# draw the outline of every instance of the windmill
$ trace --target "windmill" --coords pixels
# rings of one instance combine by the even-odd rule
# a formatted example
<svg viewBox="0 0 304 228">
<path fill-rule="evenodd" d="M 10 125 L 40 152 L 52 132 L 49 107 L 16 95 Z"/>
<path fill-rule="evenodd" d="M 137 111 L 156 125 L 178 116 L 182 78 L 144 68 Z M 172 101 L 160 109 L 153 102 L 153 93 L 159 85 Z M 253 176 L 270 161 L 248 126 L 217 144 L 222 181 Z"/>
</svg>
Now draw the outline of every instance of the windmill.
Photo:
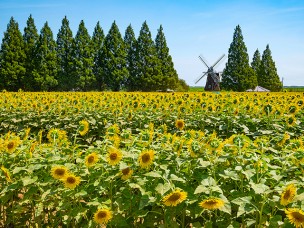
<svg viewBox="0 0 304 228">
<path fill-rule="evenodd" d="M 224 53 L 213 65 L 209 67 L 204 58 L 200 56 L 199 57 L 199 58 L 204 64 L 207 67 L 207 71 L 205 72 L 201 72 L 203 73 L 195 82 L 196 85 L 201 79 L 207 75 L 207 79 L 205 87 L 205 91 L 219 91 L 220 89 L 219 83 L 220 81 L 220 73 L 217 73 L 214 69 L 224 57 L 225 55 Z"/>
</svg>

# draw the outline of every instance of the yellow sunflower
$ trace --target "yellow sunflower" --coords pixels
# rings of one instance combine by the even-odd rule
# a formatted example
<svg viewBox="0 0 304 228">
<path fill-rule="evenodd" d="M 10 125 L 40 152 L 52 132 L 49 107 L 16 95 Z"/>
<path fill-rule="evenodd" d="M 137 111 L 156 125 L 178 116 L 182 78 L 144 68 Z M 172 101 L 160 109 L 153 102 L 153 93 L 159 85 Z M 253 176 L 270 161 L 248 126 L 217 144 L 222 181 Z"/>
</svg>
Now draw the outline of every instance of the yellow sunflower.
<svg viewBox="0 0 304 228">
<path fill-rule="evenodd" d="M 55 140 L 59 138 L 59 129 L 55 129 L 53 128 L 50 130 L 49 131 L 47 135 L 47 137 L 50 142 L 54 142 Z"/>
<path fill-rule="evenodd" d="M 38 144 L 38 143 L 39 142 L 36 141 L 32 142 L 32 143 L 29 149 L 29 150 L 28 154 L 29 152 L 30 157 L 32 157 L 32 155 L 35 149 Z"/>
<path fill-rule="evenodd" d="M 20 141 L 19 137 L 15 137 L 17 138 L 14 138 L 10 140 L 9 139 L 6 143 L 6 150 L 9 154 L 10 153 L 14 152 L 20 143 Z"/>
<path fill-rule="evenodd" d="M 53 129 L 50 129 L 47 135 L 48 140 L 52 143 L 57 142 L 62 142 L 67 140 L 66 131 L 55 128 L 51 128 Z"/>
<path fill-rule="evenodd" d="M 119 126 L 116 124 L 114 124 L 110 126 L 107 130 L 106 134 L 107 136 L 111 136 L 118 135 L 120 132 Z"/>
<path fill-rule="evenodd" d="M 141 168 L 149 168 L 149 166 L 153 163 L 154 155 L 154 151 L 152 150 L 145 150 L 144 152 L 143 150 L 139 156 L 138 161 Z"/>
<path fill-rule="evenodd" d="M 109 135 L 107 139 L 111 142 L 114 147 L 118 148 L 120 144 L 121 140 L 120 136 L 115 134 L 116 135 L 110 136 Z"/>
<path fill-rule="evenodd" d="M 110 165 L 114 166 L 118 164 L 122 158 L 123 156 L 122 152 L 118 149 L 114 147 L 110 147 L 108 153 L 107 160 Z"/>
<path fill-rule="evenodd" d="M 288 115 L 286 118 L 286 122 L 287 126 L 291 126 L 290 127 L 295 125 L 296 123 L 296 119 L 294 115 Z"/>
<path fill-rule="evenodd" d="M 285 212 L 291 224 L 293 224 L 298 228 L 304 227 L 304 212 L 302 210 L 294 208 L 289 208 L 291 209 L 286 209 Z"/>
<path fill-rule="evenodd" d="M 277 145 L 280 146 L 284 146 L 284 145 L 286 142 L 287 141 L 290 139 L 290 136 L 286 131 L 282 137 L 278 143 L 277 141 Z"/>
<path fill-rule="evenodd" d="M 112 213 L 113 212 L 107 209 L 103 208 L 101 209 L 99 209 L 95 212 L 94 217 L 94 221 L 99 224 L 105 224 L 109 222 L 112 218 L 113 217 Z"/>
<path fill-rule="evenodd" d="M 121 177 L 122 180 L 126 180 L 130 178 L 131 178 L 132 174 L 133 174 L 133 170 L 129 167 L 122 169 L 121 172 L 122 176 Z"/>
<path fill-rule="evenodd" d="M 289 184 L 285 189 L 281 195 L 281 197 L 280 204 L 284 206 L 289 205 L 287 204 L 291 203 L 294 198 L 296 194 L 297 189 L 296 188 L 294 184 Z"/>
<path fill-rule="evenodd" d="M 76 186 L 80 184 L 80 177 L 78 177 L 73 174 L 69 174 L 71 173 L 67 174 L 65 178 L 64 179 L 60 179 L 63 181 L 66 188 L 74 189 Z"/>
<path fill-rule="evenodd" d="M 5 142 L 1 137 L 0 140 L 0 153 L 1 151 L 1 150 L 5 148 Z"/>
<path fill-rule="evenodd" d="M 5 177 L 8 182 L 12 182 L 10 175 L 9 170 L 7 169 L 3 166 L 1 166 L 1 169 Z"/>
<path fill-rule="evenodd" d="M 83 120 L 79 122 L 80 126 L 79 127 L 79 133 L 82 137 L 83 136 L 89 131 L 89 125 L 88 121 L 84 120 Z"/>
<path fill-rule="evenodd" d="M 185 126 L 184 120 L 180 119 L 177 119 L 175 123 L 176 128 L 180 130 L 183 130 Z"/>
<path fill-rule="evenodd" d="M 91 167 L 95 165 L 95 163 L 97 163 L 99 159 L 98 154 L 94 152 L 92 153 L 87 156 L 86 156 L 85 160 L 85 164 L 87 167 Z"/>
<path fill-rule="evenodd" d="M 26 128 L 24 132 L 23 140 L 27 140 L 29 136 L 30 131 L 31 129 L 30 128 Z"/>
<path fill-rule="evenodd" d="M 52 166 L 51 172 L 51 176 L 52 174 L 53 178 L 57 179 L 61 179 L 65 178 L 68 174 L 68 169 L 66 167 L 62 166 L 54 166 L 53 168 Z"/>
<path fill-rule="evenodd" d="M 163 204 L 167 206 L 176 206 L 182 202 L 187 198 L 187 192 L 182 191 L 178 189 L 165 196 L 162 200 Z"/>
<path fill-rule="evenodd" d="M 290 106 L 286 108 L 286 112 L 290 114 L 296 114 L 297 113 L 299 109 L 297 104 L 293 103 L 292 102 Z"/>
<path fill-rule="evenodd" d="M 199 206 L 203 208 L 211 210 L 218 209 L 224 206 L 224 204 L 225 204 L 223 200 L 219 198 L 208 198 L 210 199 L 206 199 L 199 203 Z"/>
</svg>

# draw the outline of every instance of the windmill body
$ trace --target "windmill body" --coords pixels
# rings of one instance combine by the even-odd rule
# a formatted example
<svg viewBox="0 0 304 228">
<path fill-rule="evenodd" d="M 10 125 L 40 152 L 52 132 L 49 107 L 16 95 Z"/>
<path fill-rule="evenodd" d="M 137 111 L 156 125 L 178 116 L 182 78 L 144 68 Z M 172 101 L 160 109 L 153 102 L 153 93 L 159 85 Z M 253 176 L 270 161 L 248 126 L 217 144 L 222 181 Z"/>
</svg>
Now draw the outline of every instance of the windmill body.
<svg viewBox="0 0 304 228">
<path fill-rule="evenodd" d="M 206 90 L 204 91 L 219 91 L 220 89 L 219 82 L 220 84 L 220 73 L 217 73 L 214 69 L 223 59 L 225 55 L 223 55 L 211 66 L 209 66 L 206 62 L 206 61 L 203 57 L 199 56 L 199 58 L 204 64 L 207 68 L 207 71 L 202 74 L 195 82 L 196 85 L 203 77 L 207 76 L 206 84 L 204 89 Z"/>
</svg>

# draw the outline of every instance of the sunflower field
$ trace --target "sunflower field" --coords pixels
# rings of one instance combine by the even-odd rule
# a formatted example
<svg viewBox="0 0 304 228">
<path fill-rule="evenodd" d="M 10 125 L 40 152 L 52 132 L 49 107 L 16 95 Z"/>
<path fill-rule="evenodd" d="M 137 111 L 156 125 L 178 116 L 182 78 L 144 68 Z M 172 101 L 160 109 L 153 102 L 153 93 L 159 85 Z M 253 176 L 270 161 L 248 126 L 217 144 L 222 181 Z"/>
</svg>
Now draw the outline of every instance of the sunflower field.
<svg viewBox="0 0 304 228">
<path fill-rule="evenodd" d="M 183 227 L 304 227 L 304 92 L 275 93 L 237 93 L 223 92 L 161 93 L 93 92 L 46 93 L 1 92 L 0 104 L 0 227 Z"/>
</svg>

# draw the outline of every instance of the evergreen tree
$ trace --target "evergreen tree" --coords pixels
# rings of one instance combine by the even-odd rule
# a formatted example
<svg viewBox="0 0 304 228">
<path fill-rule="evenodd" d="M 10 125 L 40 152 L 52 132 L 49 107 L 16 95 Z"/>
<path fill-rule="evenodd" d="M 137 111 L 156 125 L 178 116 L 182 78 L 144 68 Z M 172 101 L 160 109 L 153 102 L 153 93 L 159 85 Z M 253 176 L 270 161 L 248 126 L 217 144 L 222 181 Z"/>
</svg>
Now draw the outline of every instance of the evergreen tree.
<svg viewBox="0 0 304 228">
<path fill-rule="evenodd" d="M 103 77 L 104 81 L 109 89 L 113 91 L 119 91 L 124 85 L 128 76 L 128 71 L 126 65 L 126 53 L 123 39 L 115 22 L 114 21 L 106 37 L 105 36 L 104 44 L 102 48 L 102 55 L 101 64 L 103 73 Z"/>
<path fill-rule="evenodd" d="M 78 29 L 77 33 L 74 40 L 73 51 L 73 67 L 74 65 L 73 74 L 73 78 L 76 83 L 73 88 L 77 87 L 82 90 L 86 91 L 93 88 L 96 79 L 93 73 L 94 60 L 93 51 L 93 47 L 92 43 L 91 38 L 86 28 L 83 20 L 81 20 Z"/>
<path fill-rule="evenodd" d="M 25 90 L 29 91 L 33 91 L 38 88 L 34 88 L 35 82 L 33 74 L 35 63 L 34 61 L 36 57 L 36 48 L 39 38 L 38 32 L 34 22 L 34 20 L 31 14 L 27 20 L 27 24 L 24 30 L 23 38 L 24 42 L 24 49 L 26 58 L 25 65 L 26 71 Z"/>
<path fill-rule="evenodd" d="M 104 41 L 105 38 L 104 33 L 101 27 L 99 22 L 98 21 L 96 26 L 95 26 L 92 38 L 93 46 L 94 63 L 93 72 L 95 76 L 96 80 L 96 89 L 100 90 L 104 89 L 104 87 L 102 79 L 102 67 L 100 64 L 102 57 L 103 59 L 102 52 L 102 48 Z"/>
<path fill-rule="evenodd" d="M 139 36 L 137 40 L 136 57 L 137 55 L 136 64 L 136 79 L 139 84 L 138 85 L 137 90 L 148 91 L 155 91 L 161 89 L 163 83 L 162 81 L 163 77 L 161 71 L 161 66 L 160 61 L 157 56 L 155 45 L 151 37 L 150 31 L 146 21 L 142 25 Z"/>
<path fill-rule="evenodd" d="M 222 79 L 221 88 L 225 90 L 242 91 L 252 88 L 256 87 L 257 83 L 257 78 L 254 70 L 250 67 L 249 62 L 249 57 L 247 53 L 247 49 L 245 44 L 243 40 L 243 36 L 242 34 L 241 27 L 238 25 L 235 29 L 232 42 L 229 49 L 228 54 L 228 61 L 223 72 Z"/>
<path fill-rule="evenodd" d="M 126 63 L 129 74 L 129 76 L 126 83 L 127 90 L 132 91 L 136 90 L 137 86 L 136 71 L 136 49 L 137 41 L 135 36 L 134 31 L 131 25 L 131 23 L 127 28 L 125 32 L 124 40 L 126 53 L 127 53 Z"/>
<path fill-rule="evenodd" d="M 178 79 L 177 87 L 175 89 L 176 91 L 181 92 L 185 92 L 189 91 L 189 87 L 190 89 L 189 85 L 185 82 L 186 81 L 182 79 Z"/>
<path fill-rule="evenodd" d="M 270 90 L 271 91 L 281 91 L 282 89 L 282 84 L 279 77 L 277 73 L 277 68 L 276 70 L 275 62 L 273 61 L 269 45 L 267 45 L 266 48 L 263 53 L 261 62 L 259 70 L 259 80 L 260 86 L 261 86 Z"/>
<path fill-rule="evenodd" d="M 258 84 L 260 84 L 259 78 L 258 76 L 258 72 L 260 67 L 261 61 L 261 56 L 259 50 L 257 49 L 254 53 L 253 58 L 251 64 L 252 69 L 256 72 Z"/>
<path fill-rule="evenodd" d="M 98 21 L 95 27 L 93 32 L 92 39 L 93 51 L 94 57 L 97 56 L 98 53 L 101 49 L 102 48 L 105 37 L 103 30 L 100 25 L 99 21 Z"/>
<path fill-rule="evenodd" d="M 53 34 L 47 22 L 46 22 L 41 30 L 37 47 L 37 54 L 35 60 L 35 68 L 33 74 L 37 88 L 36 86 L 35 88 L 40 91 L 51 91 L 55 89 L 58 84 L 57 78 L 57 66 L 56 47 L 56 43 L 53 38 Z"/>
<path fill-rule="evenodd" d="M 72 89 L 73 87 L 73 82 L 72 84 L 73 78 L 72 79 L 73 69 L 73 60 L 72 55 L 73 39 L 73 35 L 71 30 L 69 26 L 69 22 L 66 16 L 62 19 L 62 24 L 60 29 L 57 35 L 56 48 L 58 64 L 58 89 L 62 91 L 68 91 Z"/>
<path fill-rule="evenodd" d="M 163 79 L 161 80 L 163 81 L 162 85 L 159 89 L 164 91 L 167 89 L 172 89 L 176 88 L 178 81 L 178 76 L 176 71 L 174 68 L 174 66 L 171 55 L 169 54 L 169 50 L 163 30 L 162 26 L 159 27 L 158 33 L 155 40 L 155 44 L 157 55 L 160 61 L 162 74 Z"/>
<path fill-rule="evenodd" d="M 25 89 L 25 72 L 26 74 L 25 63 L 24 43 L 23 39 L 22 34 L 19 29 L 18 23 L 11 17 L 2 41 L 0 53 L 0 89 L 6 89 L 10 91 L 18 91 L 18 88 Z"/>
</svg>

